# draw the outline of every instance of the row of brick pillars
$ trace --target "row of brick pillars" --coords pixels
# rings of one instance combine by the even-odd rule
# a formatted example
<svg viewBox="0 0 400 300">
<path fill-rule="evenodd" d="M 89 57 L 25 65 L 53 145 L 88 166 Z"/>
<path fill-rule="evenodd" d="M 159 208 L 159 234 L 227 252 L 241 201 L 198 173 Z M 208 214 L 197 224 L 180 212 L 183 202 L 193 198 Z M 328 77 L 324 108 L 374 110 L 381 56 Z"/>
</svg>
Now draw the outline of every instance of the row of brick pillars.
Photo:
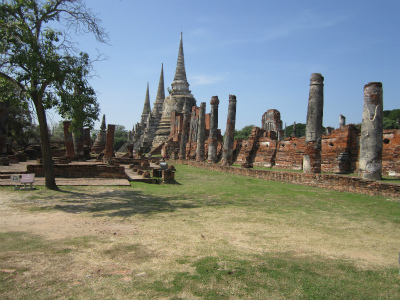
<svg viewBox="0 0 400 300">
<path fill-rule="evenodd" d="M 381 82 L 370 82 L 364 86 L 364 94 L 362 124 L 360 143 L 359 174 L 365 179 L 381 180 L 382 176 L 382 162 L 383 140 L 383 90 Z M 307 119 L 306 136 L 305 140 L 306 144 L 306 148 L 303 157 L 303 173 L 321 173 L 321 146 L 323 111 L 323 102 L 324 98 L 323 89 L 323 85 L 324 77 L 318 73 L 311 74 Z M 340 126 L 345 126 L 345 120 L 344 116 L 340 115 Z"/>
</svg>

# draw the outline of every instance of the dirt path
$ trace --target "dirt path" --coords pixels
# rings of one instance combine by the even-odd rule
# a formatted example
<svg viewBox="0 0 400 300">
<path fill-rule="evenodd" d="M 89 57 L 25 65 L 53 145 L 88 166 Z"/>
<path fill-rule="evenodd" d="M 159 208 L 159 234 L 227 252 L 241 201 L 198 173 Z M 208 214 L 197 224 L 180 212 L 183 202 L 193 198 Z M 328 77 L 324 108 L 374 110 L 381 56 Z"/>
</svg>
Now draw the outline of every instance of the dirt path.
<svg viewBox="0 0 400 300">
<path fill-rule="evenodd" d="M 23 193 L 3 193 L 0 197 L 0 213 L 1 217 L 0 226 L 0 231 L 4 232 L 11 231 L 25 231 L 33 234 L 37 234 L 50 239 L 59 239 L 84 236 L 98 236 L 114 235 L 121 236 L 130 234 L 135 230 L 133 225 L 128 224 L 123 224 L 119 222 L 115 222 L 102 218 L 95 218 L 83 216 L 79 213 L 74 214 L 54 211 L 37 213 L 38 212 L 29 212 L 16 208 L 15 205 L 23 205 L 28 204 Z M 113 191 L 104 186 L 96 191 L 102 192 Z"/>
</svg>

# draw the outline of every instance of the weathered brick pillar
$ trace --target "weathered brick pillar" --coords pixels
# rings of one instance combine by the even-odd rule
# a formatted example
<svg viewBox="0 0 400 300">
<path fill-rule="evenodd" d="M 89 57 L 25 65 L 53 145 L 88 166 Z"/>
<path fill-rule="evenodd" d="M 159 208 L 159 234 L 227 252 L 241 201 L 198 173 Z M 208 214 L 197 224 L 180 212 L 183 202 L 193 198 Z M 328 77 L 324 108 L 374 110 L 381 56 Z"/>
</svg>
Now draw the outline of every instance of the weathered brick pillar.
<svg viewBox="0 0 400 300">
<path fill-rule="evenodd" d="M 292 130 L 291 137 L 296 137 L 296 122 L 294 122 Z"/>
<path fill-rule="evenodd" d="M 83 127 L 80 127 L 76 133 L 75 131 L 72 135 L 73 137 L 73 142 L 75 153 L 75 155 L 76 159 L 81 160 L 84 158 L 84 136 Z"/>
<path fill-rule="evenodd" d="M 308 108 L 307 116 L 306 135 L 305 141 L 306 143 L 306 148 L 303 157 L 303 173 L 321 173 L 321 141 L 323 126 L 322 128 L 323 112 L 323 85 L 324 77 L 318 73 L 312 73 L 310 81 L 310 86 Z"/>
<path fill-rule="evenodd" d="M 223 146 L 223 150 L 221 164 L 224 165 L 232 165 L 233 161 L 233 153 L 234 133 L 235 129 L 236 109 L 236 96 L 234 95 L 229 95 L 229 101 L 227 121 L 227 122 L 224 145 Z"/>
<path fill-rule="evenodd" d="M 206 104 L 205 102 L 201 102 L 199 111 L 198 132 L 197 136 L 196 161 L 204 161 L 205 159 L 205 114 Z"/>
<path fill-rule="evenodd" d="M 132 158 L 133 156 L 133 144 L 128 144 L 127 146 L 127 150 L 129 158 Z"/>
<path fill-rule="evenodd" d="M 188 102 L 185 101 L 183 109 L 183 113 L 182 130 L 180 144 L 180 149 L 179 158 L 182 159 L 186 159 L 186 146 L 188 138 L 189 132 L 189 119 L 190 108 Z"/>
<path fill-rule="evenodd" d="M 115 129 L 115 125 L 111 124 L 108 124 L 107 128 L 106 143 L 104 155 L 104 159 L 108 159 L 112 158 L 114 153 L 113 151 L 114 137 Z"/>
<path fill-rule="evenodd" d="M 208 153 L 208 163 L 215 163 L 217 160 L 217 147 L 218 143 L 217 139 L 218 131 L 218 109 L 219 101 L 218 96 L 212 96 L 210 103 L 211 104 L 210 121 L 209 144 Z"/>
<path fill-rule="evenodd" d="M 84 145 L 85 147 L 89 147 L 90 148 L 92 144 L 91 139 L 90 132 L 90 128 L 85 128 L 83 129 L 84 137 Z"/>
<path fill-rule="evenodd" d="M 75 154 L 73 138 L 72 134 L 70 131 L 71 122 L 69 121 L 65 121 L 63 122 L 64 130 L 65 145 L 66 151 L 65 156 L 67 156 L 71 158 L 75 158 Z"/>
<path fill-rule="evenodd" d="M 382 161 L 383 139 L 383 92 L 382 83 L 378 82 L 370 82 L 364 86 L 364 99 L 362 123 L 360 142 L 359 173 L 364 179 L 380 180 L 382 177 Z"/>
<path fill-rule="evenodd" d="M 7 141 L 8 130 L 9 108 L 9 103 L 7 102 L 0 102 L 0 165 L 9 165 L 9 162 L 7 154 Z"/>
<path fill-rule="evenodd" d="M 339 127 L 342 128 L 346 125 L 346 117 L 341 114 L 339 116 Z"/>
</svg>

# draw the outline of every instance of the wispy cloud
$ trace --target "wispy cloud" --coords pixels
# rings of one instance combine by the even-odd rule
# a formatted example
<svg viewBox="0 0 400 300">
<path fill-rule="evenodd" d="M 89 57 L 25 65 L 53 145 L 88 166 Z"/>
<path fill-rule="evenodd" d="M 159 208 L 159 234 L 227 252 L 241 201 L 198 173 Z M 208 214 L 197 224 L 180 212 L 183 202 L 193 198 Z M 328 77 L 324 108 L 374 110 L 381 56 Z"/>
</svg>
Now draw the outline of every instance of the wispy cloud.
<svg viewBox="0 0 400 300">
<path fill-rule="evenodd" d="M 193 75 L 188 78 L 188 80 L 192 86 L 209 85 L 213 85 L 218 83 L 226 79 L 228 75 L 228 73 L 220 75 L 209 75 L 203 74 Z"/>
</svg>

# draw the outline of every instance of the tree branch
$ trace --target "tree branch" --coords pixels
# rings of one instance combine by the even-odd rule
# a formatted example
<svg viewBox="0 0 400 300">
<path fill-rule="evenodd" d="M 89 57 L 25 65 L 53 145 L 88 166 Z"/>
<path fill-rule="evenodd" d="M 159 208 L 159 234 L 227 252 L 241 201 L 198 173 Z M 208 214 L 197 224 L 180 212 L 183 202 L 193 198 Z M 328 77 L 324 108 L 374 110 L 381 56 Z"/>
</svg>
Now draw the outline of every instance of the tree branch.
<svg viewBox="0 0 400 300">
<path fill-rule="evenodd" d="M 19 89 L 23 92 L 26 92 L 26 90 L 24 86 L 20 83 L 15 80 L 15 79 L 2 72 L 0 72 L 0 77 L 4 78 L 5 79 L 13 84 Z"/>
</svg>

